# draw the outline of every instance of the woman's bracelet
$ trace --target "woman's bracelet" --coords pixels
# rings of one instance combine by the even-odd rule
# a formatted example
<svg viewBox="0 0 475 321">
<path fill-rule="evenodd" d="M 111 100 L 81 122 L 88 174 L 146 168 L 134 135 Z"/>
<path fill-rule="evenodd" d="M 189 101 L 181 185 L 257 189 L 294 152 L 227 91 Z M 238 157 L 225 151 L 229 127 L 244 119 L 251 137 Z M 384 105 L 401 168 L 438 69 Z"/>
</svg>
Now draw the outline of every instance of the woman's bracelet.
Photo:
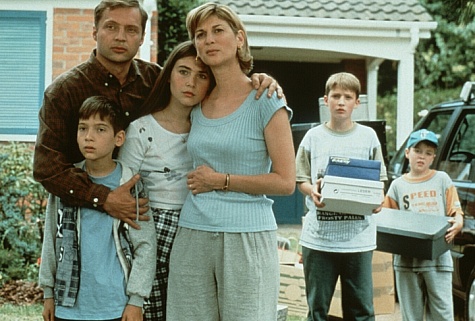
<svg viewBox="0 0 475 321">
<path fill-rule="evenodd" d="M 224 191 L 228 191 L 229 187 L 230 179 L 230 174 L 228 173 L 227 172 L 225 180 L 225 184 L 223 188 L 221 189 Z"/>
</svg>

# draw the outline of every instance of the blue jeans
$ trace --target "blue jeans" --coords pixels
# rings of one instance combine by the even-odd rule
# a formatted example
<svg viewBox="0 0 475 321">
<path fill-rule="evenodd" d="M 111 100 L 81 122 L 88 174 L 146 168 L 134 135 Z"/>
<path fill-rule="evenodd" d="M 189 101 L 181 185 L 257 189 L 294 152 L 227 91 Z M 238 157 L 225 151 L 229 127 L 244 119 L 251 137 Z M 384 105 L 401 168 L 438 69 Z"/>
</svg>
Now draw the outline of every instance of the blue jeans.
<svg viewBox="0 0 475 321">
<path fill-rule="evenodd" d="M 317 251 L 304 247 L 302 249 L 304 272 L 305 277 L 307 301 L 309 308 L 307 321 L 327 321 L 329 308 L 338 278 L 340 276 L 342 302 L 343 320 L 361 321 L 364 320 L 375 320 L 373 304 L 372 263 L 373 251 L 354 253 L 338 253 Z"/>
</svg>

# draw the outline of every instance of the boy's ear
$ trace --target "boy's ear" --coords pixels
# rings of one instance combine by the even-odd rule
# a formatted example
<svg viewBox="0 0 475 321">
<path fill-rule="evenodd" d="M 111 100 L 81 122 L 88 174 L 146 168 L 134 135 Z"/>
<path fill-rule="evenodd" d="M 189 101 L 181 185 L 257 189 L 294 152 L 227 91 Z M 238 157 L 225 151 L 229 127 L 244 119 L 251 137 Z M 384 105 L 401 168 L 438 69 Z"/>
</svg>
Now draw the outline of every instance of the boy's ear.
<svg viewBox="0 0 475 321">
<path fill-rule="evenodd" d="M 122 130 L 118 132 L 117 132 L 115 136 L 115 143 L 116 147 L 119 147 L 123 145 L 125 141 L 125 136 L 126 138 L 125 132 L 126 131 Z"/>
<path fill-rule="evenodd" d="M 328 96 L 326 95 L 323 96 L 324 102 L 324 103 L 327 107 L 328 105 Z"/>
<path fill-rule="evenodd" d="M 360 100 L 358 97 L 355 102 L 354 108 L 358 108 L 360 105 Z"/>
</svg>

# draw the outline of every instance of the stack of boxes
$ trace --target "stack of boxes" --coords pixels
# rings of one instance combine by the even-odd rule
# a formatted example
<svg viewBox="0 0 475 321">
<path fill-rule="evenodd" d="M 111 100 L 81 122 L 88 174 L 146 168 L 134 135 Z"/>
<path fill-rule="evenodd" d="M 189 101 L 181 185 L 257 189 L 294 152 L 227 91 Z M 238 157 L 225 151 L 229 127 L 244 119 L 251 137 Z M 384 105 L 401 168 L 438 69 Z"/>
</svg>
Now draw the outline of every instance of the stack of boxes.
<svg viewBox="0 0 475 321">
<path fill-rule="evenodd" d="M 371 215 L 373 210 L 381 206 L 384 196 L 384 183 L 380 181 L 380 177 L 381 161 L 353 159 L 344 157 L 331 156 L 329 162 L 321 187 L 322 201 L 326 206 L 318 211 L 363 215 Z"/>
<path fill-rule="evenodd" d="M 380 181 L 380 171 L 381 165 L 380 161 L 364 160 L 336 157 L 330 157 L 328 166 L 324 176 L 321 190 L 322 200 L 325 204 L 323 211 L 330 212 L 329 215 L 371 215 L 373 210 L 381 206 L 384 195 L 384 183 Z M 288 306 L 289 315 L 297 315 L 306 317 L 308 309 L 306 299 L 304 275 L 302 265 L 297 262 L 291 263 L 282 261 L 280 269 L 280 285 L 279 302 Z M 373 255 L 373 280 L 374 306 L 376 314 L 386 314 L 394 312 L 394 288 L 392 262 L 392 254 L 375 251 Z M 330 309 L 330 315 L 342 318 L 340 284 L 338 281 Z M 281 258 L 289 258 L 289 255 L 282 255 Z"/>
</svg>

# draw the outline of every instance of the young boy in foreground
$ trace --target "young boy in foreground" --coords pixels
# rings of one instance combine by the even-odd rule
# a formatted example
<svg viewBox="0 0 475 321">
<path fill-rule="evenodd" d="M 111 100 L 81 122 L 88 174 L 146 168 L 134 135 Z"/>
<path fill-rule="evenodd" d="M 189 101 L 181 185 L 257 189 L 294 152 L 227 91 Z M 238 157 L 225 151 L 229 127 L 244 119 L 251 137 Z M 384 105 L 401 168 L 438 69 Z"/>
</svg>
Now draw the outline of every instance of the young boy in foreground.
<svg viewBox="0 0 475 321">
<path fill-rule="evenodd" d="M 438 140 L 434 133 L 425 129 L 421 129 L 410 135 L 405 152 L 405 156 L 409 161 L 410 171 L 392 182 L 384 202 L 384 207 L 414 212 L 414 216 L 420 213 L 452 217 L 449 221 L 453 225 L 446 231 L 445 240 L 450 243 L 463 227 L 463 214 L 457 192 L 450 177 L 444 172 L 429 169 L 436 156 Z M 393 263 L 396 277 L 396 284 L 402 317 L 404 321 L 417 320 L 430 320 L 442 320 L 447 321 L 454 320 L 454 316 L 452 296 L 452 279 L 453 263 L 450 251 L 447 251 L 436 259 L 428 260 L 394 255 Z"/>
<path fill-rule="evenodd" d="M 325 171 L 330 156 L 336 156 L 381 161 L 380 180 L 387 180 L 381 145 L 375 132 L 372 128 L 355 123 L 351 117 L 353 110 L 359 106 L 360 82 L 354 75 L 347 73 L 339 73 L 331 76 L 326 83 L 324 100 L 330 111 L 330 121 L 313 128 L 306 133 L 299 147 L 296 159 L 298 188 L 306 197 L 306 205 L 309 210 L 306 216 L 300 241 L 302 250 L 307 299 L 309 308 L 308 321 L 327 321 L 331 299 L 339 276 L 341 281 L 343 319 L 348 320 L 374 320 L 372 273 L 372 259 L 373 251 L 376 247 L 376 226 L 372 215 L 350 215 L 342 213 L 324 212 L 324 205 L 321 201 L 320 187 L 321 177 Z"/>
<path fill-rule="evenodd" d="M 43 317 L 44 321 L 87 320 L 114 320 L 141 321 L 144 301 L 150 293 L 155 272 L 156 253 L 155 230 L 153 220 L 137 222 L 142 230 L 129 229 L 127 225 L 104 212 L 82 207 L 65 207 L 58 197 L 50 195 L 48 202 L 39 282 L 44 291 L 44 306 Z M 113 102 L 103 96 L 94 96 L 85 100 L 79 111 L 79 122 L 77 132 L 77 142 L 85 160 L 75 166 L 79 169 L 86 171 L 93 182 L 107 186 L 112 190 L 129 180 L 134 174 L 130 169 L 113 159 L 114 150 L 122 145 L 125 139 L 125 124 L 120 108 Z"/>
</svg>

